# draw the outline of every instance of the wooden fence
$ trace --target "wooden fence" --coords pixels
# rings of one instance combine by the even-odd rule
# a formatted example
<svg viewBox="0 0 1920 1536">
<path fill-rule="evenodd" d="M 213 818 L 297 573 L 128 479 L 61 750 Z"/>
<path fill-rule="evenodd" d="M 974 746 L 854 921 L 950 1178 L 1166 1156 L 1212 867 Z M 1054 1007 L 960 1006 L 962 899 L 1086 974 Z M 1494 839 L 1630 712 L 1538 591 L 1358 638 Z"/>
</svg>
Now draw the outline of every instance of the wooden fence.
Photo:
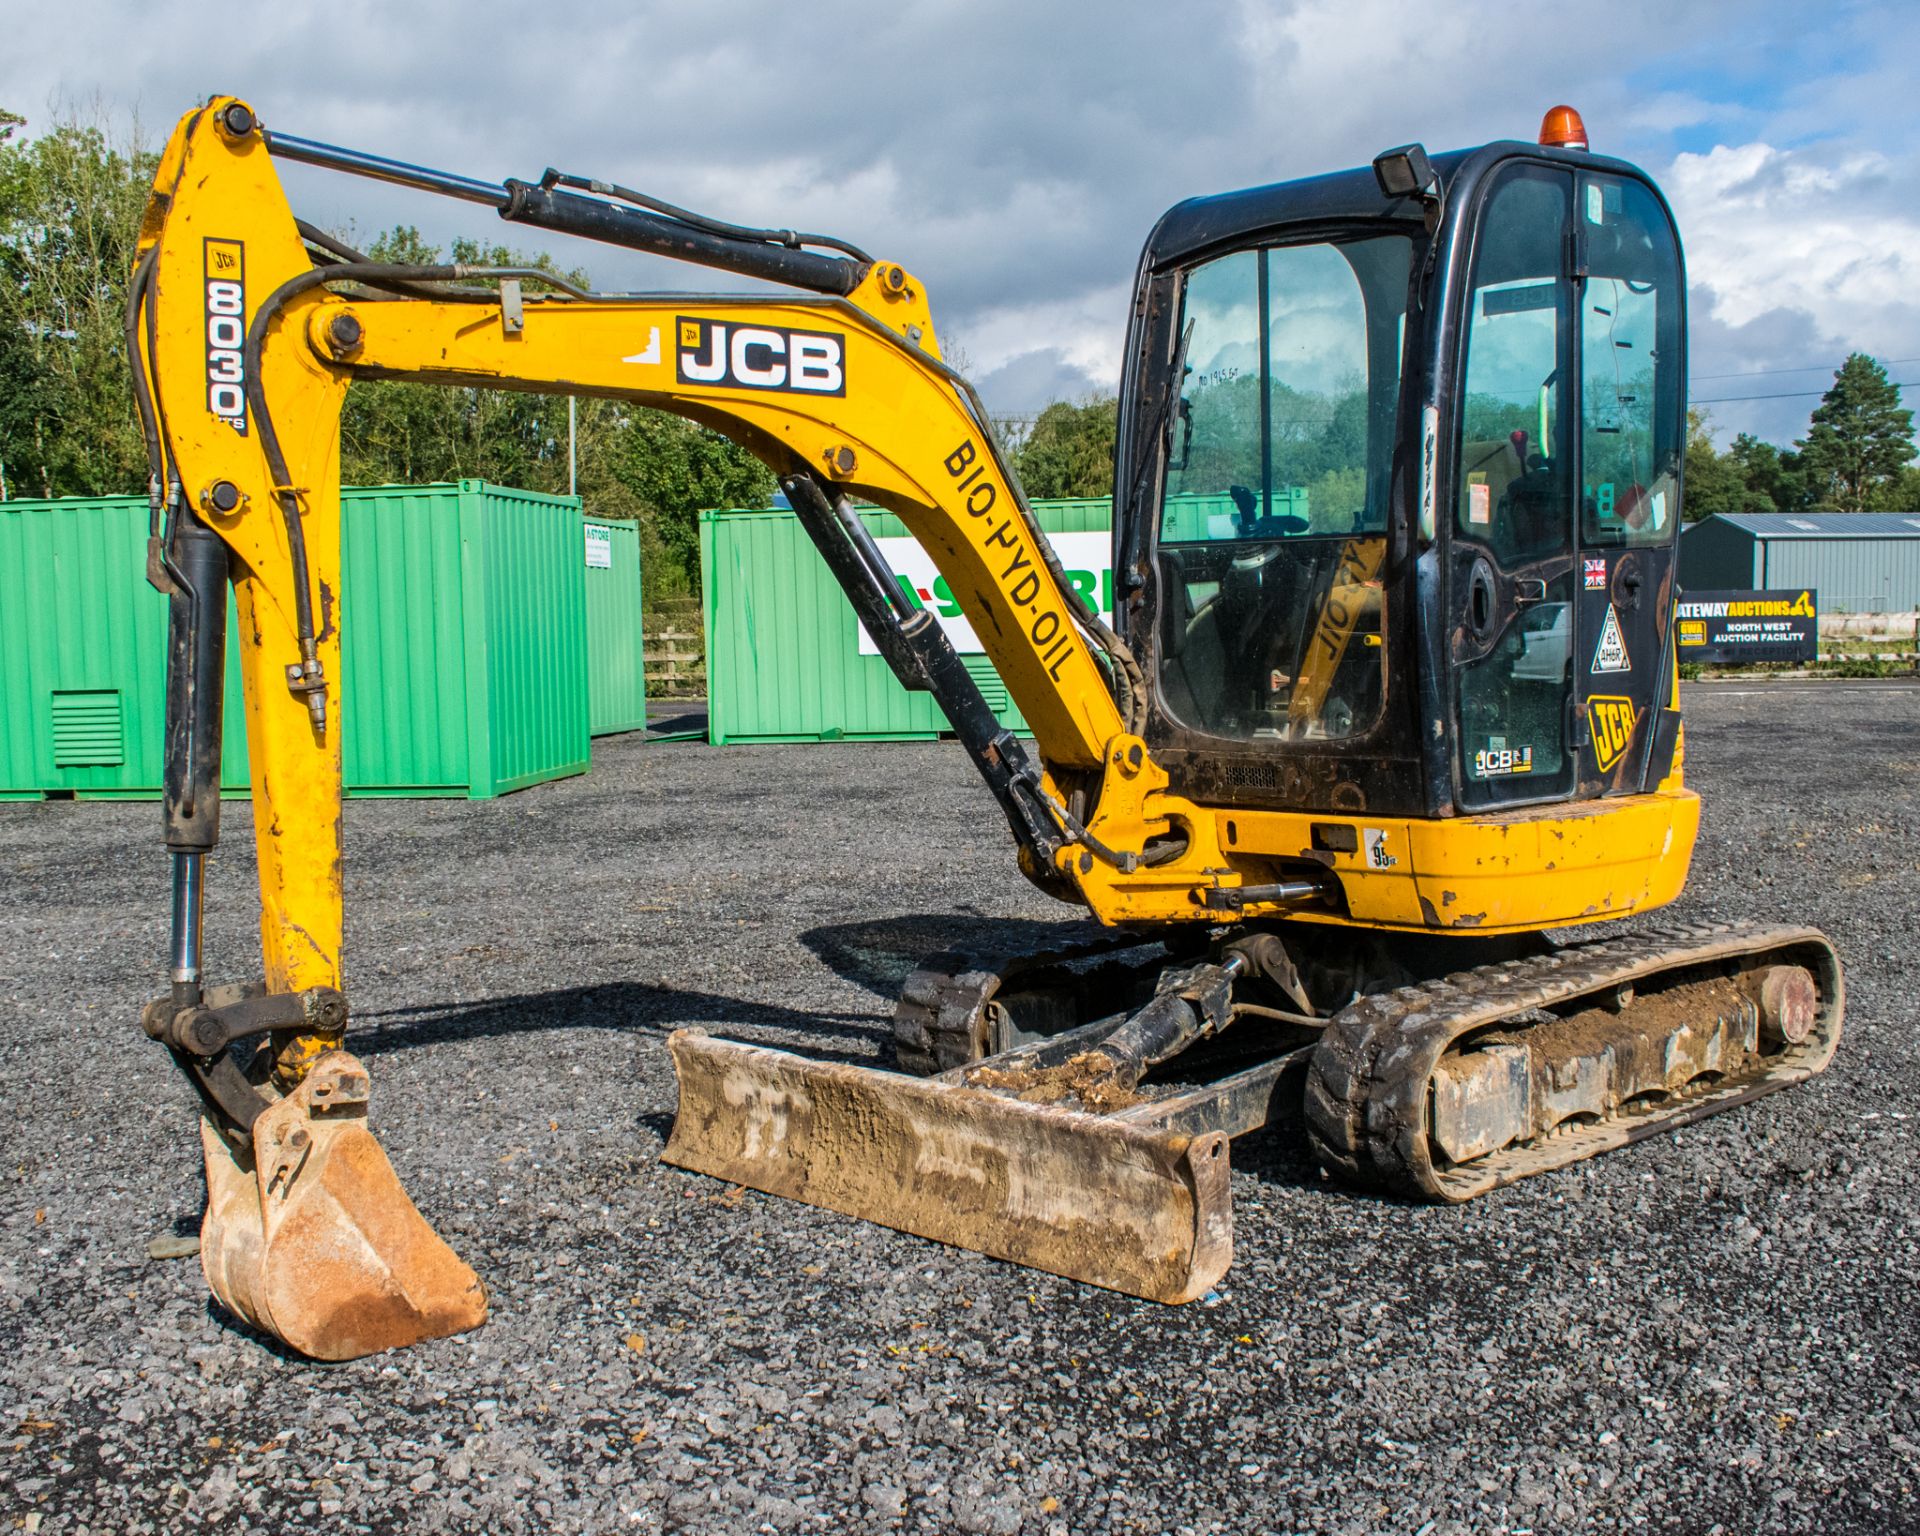
<svg viewBox="0 0 1920 1536">
<path fill-rule="evenodd" d="M 649 698 L 696 698 L 705 696 L 706 684 L 703 625 L 699 601 L 691 599 L 669 600 L 647 606 L 643 621 L 644 658 L 646 687 Z"/>
</svg>

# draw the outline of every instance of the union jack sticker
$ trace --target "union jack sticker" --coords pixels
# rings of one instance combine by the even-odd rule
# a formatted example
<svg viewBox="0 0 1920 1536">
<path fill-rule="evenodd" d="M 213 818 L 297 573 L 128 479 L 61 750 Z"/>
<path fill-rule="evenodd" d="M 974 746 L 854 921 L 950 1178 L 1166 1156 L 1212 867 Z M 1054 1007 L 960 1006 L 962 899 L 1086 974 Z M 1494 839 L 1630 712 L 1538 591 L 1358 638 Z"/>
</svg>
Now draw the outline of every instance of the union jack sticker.
<svg viewBox="0 0 1920 1536">
<path fill-rule="evenodd" d="M 1584 559 L 1584 585 L 1586 590 L 1605 590 L 1608 583 L 1606 558 L 1602 557 L 1588 557 Z"/>
</svg>

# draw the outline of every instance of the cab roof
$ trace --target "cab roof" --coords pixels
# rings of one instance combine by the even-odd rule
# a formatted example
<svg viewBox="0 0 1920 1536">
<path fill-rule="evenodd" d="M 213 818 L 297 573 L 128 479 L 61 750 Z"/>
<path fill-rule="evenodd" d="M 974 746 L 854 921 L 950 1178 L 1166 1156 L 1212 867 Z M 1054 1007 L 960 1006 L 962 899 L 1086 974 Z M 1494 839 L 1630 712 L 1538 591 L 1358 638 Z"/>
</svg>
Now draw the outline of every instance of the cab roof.
<svg viewBox="0 0 1920 1536">
<path fill-rule="evenodd" d="M 1423 209 L 1416 198 L 1389 198 L 1382 193 L 1370 166 L 1189 199 L 1170 207 L 1148 237 L 1143 264 L 1151 271 L 1182 265 L 1212 250 L 1248 242 L 1249 238 L 1296 224 L 1421 225 Z M 1459 184 L 1476 179 L 1495 163 L 1516 156 L 1647 179 L 1635 166 L 1606 156 L 1512 140 L 1431 155 L 1431 162 L 1450 198 Z"/>
</svg>

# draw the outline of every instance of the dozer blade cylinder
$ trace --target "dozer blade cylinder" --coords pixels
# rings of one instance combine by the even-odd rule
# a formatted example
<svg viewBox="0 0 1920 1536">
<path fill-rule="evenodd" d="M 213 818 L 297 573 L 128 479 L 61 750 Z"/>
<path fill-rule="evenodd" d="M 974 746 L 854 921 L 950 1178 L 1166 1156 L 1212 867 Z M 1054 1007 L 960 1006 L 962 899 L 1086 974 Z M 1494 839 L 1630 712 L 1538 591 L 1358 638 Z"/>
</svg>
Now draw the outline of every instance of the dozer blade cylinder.
<svg viewBox="0 0 1920 1536">
<path fill-rule="evenodd" d="M 1179 1304 L 1212 1289 L 1232 1261 L 1228 1138 L 1218 1133 L 1191 1136 L 1022 1101 L 955 1083 L 821 1061 L 679 1029 L 667 1039 L 680 1086 L 678 1112 L 664 1158 L 671 1164 L 1006 1260 L 1155 1301 Z"/>
<path fill-rule="evenodd" d="M 203 1271 L 214 1295 L 237 1315 L 313 1359 L 334 1361 L 350 1359 L 472 1329 L 487 1319 L 487 1293 L 476 1275 L 429 1226 L 407 1195 L 366 1121 L 368 1075 L 356 1058 L 341 1050 L 322 1055 L 296 1088 L 263 1112 L 253 1125 L 252 1157 L 236 1153 L 207 1121 L 201 1123 L 209 1193 L 201 1246 Z"/>
</svg>

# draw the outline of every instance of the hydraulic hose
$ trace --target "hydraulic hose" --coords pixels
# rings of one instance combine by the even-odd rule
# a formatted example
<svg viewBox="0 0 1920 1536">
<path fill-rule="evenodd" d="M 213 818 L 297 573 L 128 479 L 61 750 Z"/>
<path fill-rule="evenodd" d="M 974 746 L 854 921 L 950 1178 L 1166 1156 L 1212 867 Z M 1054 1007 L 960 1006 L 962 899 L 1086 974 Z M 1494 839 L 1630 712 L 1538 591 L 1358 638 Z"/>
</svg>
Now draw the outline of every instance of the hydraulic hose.
<svg viewBox="0 0 1920 1536">
<path fill-rule="evenodd" d="M 371 284 L 448 283 L 474 276 L 517 277 L 544 282 L 579 295 L 582 290 L 539 268 L 408 264 L 340 261 L 298 274 L 277 287 L 257 309 L 243 344 L 248 402 L 274 482 L 273 491 L 286 528 L 293 571 L 297 635 L 300 648 L 299 678 L 294 690 L 305 695 L 316 730 L 324 731 L 326 683 L 318 655 L 310 574 L 299 500 L 268 404 L 260 365 L 267 327 L 290 300 L 309 290 L 336 281 L 358 281 Z M 492 292 L 478 289 L 452 293 L 450 297 L 492 300 Z"/>
</svg>

